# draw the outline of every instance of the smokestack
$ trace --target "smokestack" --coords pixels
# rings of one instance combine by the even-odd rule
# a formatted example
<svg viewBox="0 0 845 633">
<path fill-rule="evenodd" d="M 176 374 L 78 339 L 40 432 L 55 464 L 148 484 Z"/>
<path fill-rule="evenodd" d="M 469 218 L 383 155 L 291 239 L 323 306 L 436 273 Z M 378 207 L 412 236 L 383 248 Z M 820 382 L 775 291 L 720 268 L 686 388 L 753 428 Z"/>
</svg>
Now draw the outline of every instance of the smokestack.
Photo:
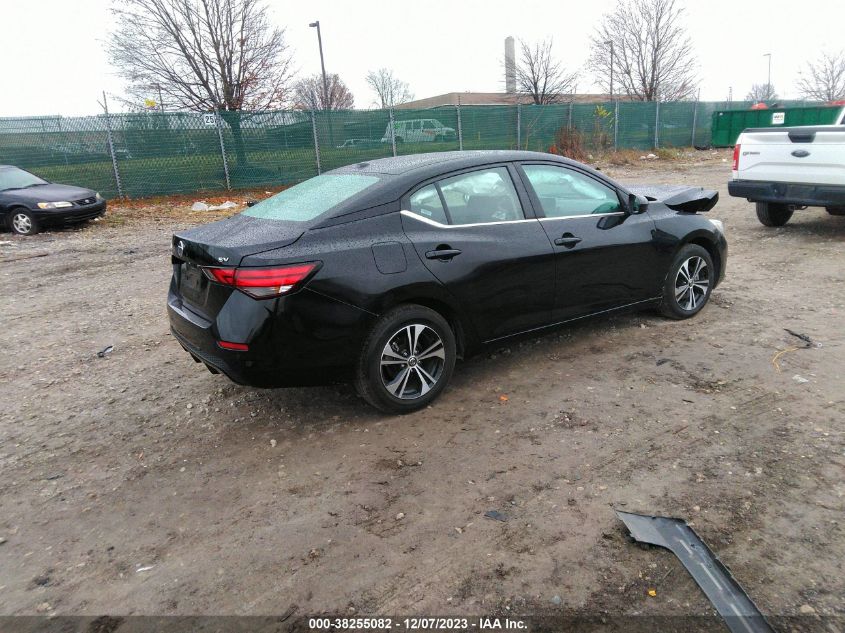
<svg viewBox="0 0 845 633">
<path fill-rule="evenodd" d="M 515 48 L 514 39 L 512 36 L 508 36 L 505 40 L 505 83 L 506 93 L 512 94 L 516 93 L 516 75 Z"/>
</svg>

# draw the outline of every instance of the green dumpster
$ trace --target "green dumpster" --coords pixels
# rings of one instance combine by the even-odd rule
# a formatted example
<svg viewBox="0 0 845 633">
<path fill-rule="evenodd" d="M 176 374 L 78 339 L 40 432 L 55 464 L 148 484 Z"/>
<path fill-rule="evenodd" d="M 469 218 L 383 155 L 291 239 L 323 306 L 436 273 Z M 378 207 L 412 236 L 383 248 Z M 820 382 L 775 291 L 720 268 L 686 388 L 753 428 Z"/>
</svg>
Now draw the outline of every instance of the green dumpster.
<svg viewBox="0 0 845 633">
<path fill-rule="evenodd" d="M 828 125 L 837 123 L 840 119 L 844 108 L 840 106 L 817 106 L 814 107 L 776 108 L 756 110 L 728 110 L 716 111 L 712 114 L 711 137 L 711 144 L 715 147 L 728 147 L 734 145 L 739 134 L 746 128 L 819 125 Z"/>
</svg>

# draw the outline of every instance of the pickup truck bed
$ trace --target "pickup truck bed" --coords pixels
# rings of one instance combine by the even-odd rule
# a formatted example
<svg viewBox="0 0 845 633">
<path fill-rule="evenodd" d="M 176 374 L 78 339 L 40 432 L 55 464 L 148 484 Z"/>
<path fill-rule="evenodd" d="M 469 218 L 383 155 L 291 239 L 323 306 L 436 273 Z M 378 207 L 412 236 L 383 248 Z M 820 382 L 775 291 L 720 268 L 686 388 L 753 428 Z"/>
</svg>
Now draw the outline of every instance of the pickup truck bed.
<svg viewBox="0 0 845 633">
<path fill-rule="evenodd" d="M 735 147 L 732 179 L 727 187 L 731 196 L 745 198 L 757 204 L 757 216 L 766 226 L 780 226 L 786 223 L 795 209 L 811 206 L 826 207 L 831 214 L 845 214 L 845 125 L 807 127 L 747 129 L 741 134 Z"/>
</svg>

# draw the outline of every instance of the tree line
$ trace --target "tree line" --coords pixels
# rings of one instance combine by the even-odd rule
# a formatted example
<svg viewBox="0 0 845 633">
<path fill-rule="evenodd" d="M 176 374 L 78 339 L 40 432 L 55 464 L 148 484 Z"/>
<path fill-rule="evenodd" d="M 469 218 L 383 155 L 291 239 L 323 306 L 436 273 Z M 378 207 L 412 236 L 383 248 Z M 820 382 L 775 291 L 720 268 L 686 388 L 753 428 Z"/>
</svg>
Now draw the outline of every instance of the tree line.
<svg viewBox="0 0 845 633">
<path fill-rule="evenodd" d="M 129 106 L 201 111 L 256 111 L 289 107 L 310 110 L 336 110 L 353 108 L 356 99 L 338 73 L 297 78 L 292 53 L 287 43 L 284 29 L 272 24 L 268 17 L 266 0 L 116 0 L 112 8 L 118 27 L 110 34 L 107 46 L 112 64 L 128 85 L 126 102 Z M 684 9 L 674 0 L 619 0 L 613 10 L 603 16 L 592 37 L 589 55 L 584 68 L 605 93 L 617 98 L 644 101 L 670 101 L 694 98 L 698 89 L 698 68 L 694 47 L 684 24 Z M 505 69 L 514 75 L 518 92 L 537 105 L 570 100 L 582 72 L 567 67 L 555 56 L 553 39 L 536 42 L 520 40 L 516 59 L 504 61 Z M 805 98 L 822 101 L 845 99 L 845 50 L 837 53 L 826 52 L 803 69 L 796 87 Z M 413 100 L 409 85 L 386 67 L 368 72 L 365 80 L 375 96 L 373 104 L 385 108 Z M 768 101 L 778 98 L 773 86 L 768 83 L 752 85 L 747 98 Z"/>
</svg>

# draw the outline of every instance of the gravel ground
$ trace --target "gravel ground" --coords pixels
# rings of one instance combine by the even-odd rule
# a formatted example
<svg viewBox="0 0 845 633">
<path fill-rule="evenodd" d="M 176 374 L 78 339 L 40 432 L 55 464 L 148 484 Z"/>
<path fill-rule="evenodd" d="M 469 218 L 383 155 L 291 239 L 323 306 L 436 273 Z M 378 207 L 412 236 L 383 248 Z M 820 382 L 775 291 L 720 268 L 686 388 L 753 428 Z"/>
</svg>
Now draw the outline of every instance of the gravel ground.
<svg viewBox="0 0 845 633">
<path fill-rule="evenodd" d="M 723 200 L 710 214 L 725 221 L 730 245 L 728 276 L 703 312 L 691 321 L 673 322 L 648 313 L 593 320 L 459 363 L 452 386 L 431 408 L 400 418 L 374 413 L 347 386 L 263 391 L 235 385 L 193 363 L 169 334 L 165 310 L 171 232 L 208 216 L 183 213 L 162 202 L 112 206 L 111 217 L 80 230 L 55 231 L 27 239 L 0 233 L 0 401 L 0 614 L 452 614 L 519 613 L 711 615 L 711 605 L 669 551 L 632 545 L 612 509 L 682 517 L 691 523 L 767 615 L 844 615 L 845 363 L 845 220 L 816 209 L 799 212 L 788 226 L 770 230 L 757 223 L 751 204 L 727 196 L 729 169 L 720 156 L 694 163 L 607 168 L 622 181 L 696 184 L 720 189 Z M 494 508 L 508 517 L 505 522 L 483 518 Z M 784 328 L 810 336 L 810 348 Z M 95 354 L 109 344 L 115 349 L 103 359 Z"/>
</svg>

